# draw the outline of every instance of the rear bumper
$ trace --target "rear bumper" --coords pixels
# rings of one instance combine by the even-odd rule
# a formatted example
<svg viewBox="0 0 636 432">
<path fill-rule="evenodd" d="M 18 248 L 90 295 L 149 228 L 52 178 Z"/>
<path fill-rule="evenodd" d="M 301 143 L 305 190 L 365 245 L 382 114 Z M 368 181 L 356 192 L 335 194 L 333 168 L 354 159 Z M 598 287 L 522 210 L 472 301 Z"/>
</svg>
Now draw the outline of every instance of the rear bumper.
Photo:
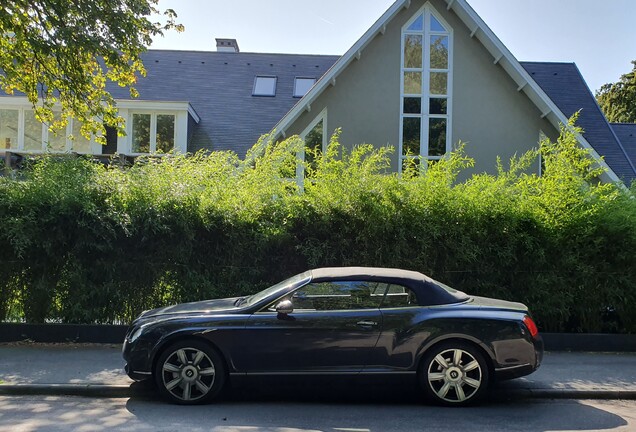
<svg viewBox="0 0 636 432">
<path fill-rule="evenodd" d="M 532 348 L 529 350 L 523 350 L 527 352 L 531 350 L 532 354 L 527 355 L 525 359 L 526 361 L 520 364 L 509 366 L 495 368 L 495 380 L 507 380 L 529 375 L 539 368 L 543 360 L 544 350 L 544 344 L 540 335 L 537 335 L 536 339 L 532 340 Z"/>
</svg>

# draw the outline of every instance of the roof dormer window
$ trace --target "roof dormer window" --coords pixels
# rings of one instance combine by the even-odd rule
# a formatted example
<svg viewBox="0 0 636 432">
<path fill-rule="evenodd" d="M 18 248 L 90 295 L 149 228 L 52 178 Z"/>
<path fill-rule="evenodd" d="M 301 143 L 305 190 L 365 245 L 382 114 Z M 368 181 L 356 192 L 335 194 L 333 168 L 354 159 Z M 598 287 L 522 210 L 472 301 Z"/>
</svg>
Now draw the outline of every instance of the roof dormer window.
<svg viewBox="0 0 636 432">
<path fill-rule="evenodd" d="M 314 78 L 300 77 L 296 77 L 294 84 L 294 91 L 293 96 L 297 98 L 303 97 L 313 86 L 317 80 Z"/>
<path fill-rule="evenodd" d="M 277 77 L 273 76 L 256 76 L 254 83 L 253 91 L 252 96 L 260 96 L 273 97 L 276 95 L 276 91 Z"/>
</svg>

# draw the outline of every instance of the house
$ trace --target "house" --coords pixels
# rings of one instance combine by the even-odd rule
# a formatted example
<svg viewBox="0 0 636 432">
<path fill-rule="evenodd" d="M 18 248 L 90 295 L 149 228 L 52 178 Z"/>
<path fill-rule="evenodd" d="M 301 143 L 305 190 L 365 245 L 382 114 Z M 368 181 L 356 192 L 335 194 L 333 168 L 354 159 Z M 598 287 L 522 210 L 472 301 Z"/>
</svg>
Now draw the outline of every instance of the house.
<svg viewBox="0 0 636 432">
<path fill-rule="evenodd" d="M 607 170 L 604 181 L 631 183 L 636 177 L 633 130 L 629 125 L 609 125 L 574 63 L 520 63 L 464 0 L 397 0 L 343 56 L 242 53 L 234 39 L 217 39 L 217 52 L 150 50 L 143 56 L 148 75 L 136 85 L 141 97 L 131 101 L 126 90 L 114 86 L 110 89 L 126 122 L 126 137 L 107 132 L 107 145 L 103 147 L 82 138 L 73 142 L 62 137 L 49 137 L 46 128 L 37 125 L 26 99 L 13 96 L 0 97 L 0 143 L 13 152 L 76 151 L 81 153 L 137 155 L 169 151 L 233 150 L 242 156 L 261 135 L 273 130 L 279 139 L 298 134 L 314 146 L 326 146 L 329 134 L 342 127 L 341 143 L 349 148 L 360 143 L 395 146 L 392 168 L 399 172 L 410 160 L 421 163 L 440 159 L 460 142 L 467 142 L 466 152 L 476 160 L 473 172 L 495 172 L 497 155 L 504 161 L 537 146 L 541 136 L 557 138 L 560 126 L 575 112 L 580 111 L 579 123 L 586 131 L 577 138 Z M 69 123 L 68 134 L 78 130 L 78 124 Z"/>
</svg>

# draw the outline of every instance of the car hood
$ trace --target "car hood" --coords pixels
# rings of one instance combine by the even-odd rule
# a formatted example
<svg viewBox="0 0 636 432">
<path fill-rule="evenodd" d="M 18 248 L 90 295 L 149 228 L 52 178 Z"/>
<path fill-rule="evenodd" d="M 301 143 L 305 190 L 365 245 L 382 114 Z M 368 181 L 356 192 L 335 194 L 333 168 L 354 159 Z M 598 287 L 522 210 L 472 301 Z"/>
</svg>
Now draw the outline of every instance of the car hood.
<svg viewBox="0 0 636 432">
<path fill-rule="evenodd" d="M 185 314 L 191 314 L 215 312 L 233 312 L 239 310 L 235 305 L 235 304 L 239 297 L 233 297 L 235 298 L 218 299 L 179 304 L 147 311 L 142 314 L 139 318 L 147 318 L 159 316 Z"/>
<path fill-rule="evenodd" d="M 527 313 L 528 309 L 527 306 L 521 303 L 503 300 L 484 297 L 475 296 L 471 296 L 472 304 L 481 308 L 486 309 L 508 310 L 510 311 L 523 312 Z"/>
</svg>

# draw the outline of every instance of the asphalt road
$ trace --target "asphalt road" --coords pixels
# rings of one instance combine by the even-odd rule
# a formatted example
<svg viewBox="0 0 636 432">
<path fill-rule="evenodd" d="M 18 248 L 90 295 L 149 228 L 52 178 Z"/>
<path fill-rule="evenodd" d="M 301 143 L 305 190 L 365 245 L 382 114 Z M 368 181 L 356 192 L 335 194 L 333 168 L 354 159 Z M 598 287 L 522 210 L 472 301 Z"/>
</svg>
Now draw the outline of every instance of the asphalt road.
<svg viewBox="0 0 636 432">
<path fill-rule="evenodd" d="M 259 400 L 235 400 L 211 405 L 188 407 L 169 405 L 156 400 L 144 399 L 99 399 L 75 397 L 9 396 L 0 398 L 0 431 L 14 432 L 51 431 L 136 431 L 291 432 L 339 432 L 474 431 L 636 431 L 636 401 L 616 401 L 526 400 L 489 402 L 478 407 L 458 409 L 428 406 L 424 404 L 386 401 L 370 403 L 346 402 L 335 403 L 315 402 L 270 402 Z"/>
</svg>

